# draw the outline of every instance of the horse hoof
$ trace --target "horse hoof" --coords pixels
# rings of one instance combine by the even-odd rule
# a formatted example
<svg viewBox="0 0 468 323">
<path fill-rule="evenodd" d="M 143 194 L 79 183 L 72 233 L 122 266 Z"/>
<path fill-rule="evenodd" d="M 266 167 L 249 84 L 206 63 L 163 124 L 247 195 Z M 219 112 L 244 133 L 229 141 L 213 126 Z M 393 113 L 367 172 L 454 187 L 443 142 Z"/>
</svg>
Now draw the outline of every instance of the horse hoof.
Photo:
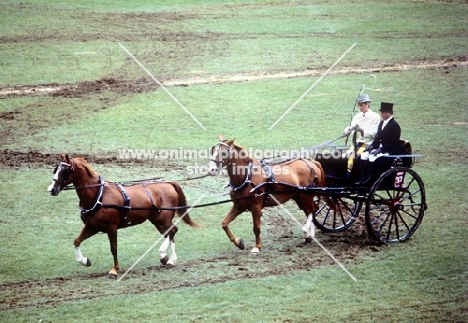
<svg viewBox="0 0 468 323">
<path fill-rule="evenodd" d="M 175 264 L 170 263 L 166 263 L 168 264 L 165 264 L 165 268 L 170 269 L 170 268 L 174 268 L 175 266 Z"/>
<path fill-rule="evenodd" d="M 117 279 L 117 274 L 115 273 L 108 273 L 108 278 L 111 279 Z"/>
<path fill-rule="evenodd" d="M 312 237 L 308 237 L 306 238 L 305 239 L 305 244 L 310 244 L 312 241 L 313 240 Z"/>
<path fill-rule="evenodd" d="M 167 254 L 164 258 L 160 258 L 160 261 L 162 265 L 166 265 L 168 261 L 168 257 Z"/>
<path fill-rule="evenodd" d="M 259 248 L 255 247 L 250 251 L 250 254 L 254 256 L 258 256 L 260 252 Z"/>
<path fill-rule="evenodd" d="M 238 243 L 237 241 L 236 245 L 239 249 L 244 250 L 245 248 L 245 247 L 243 239 L 238 239 Z"/>
<path fill-rule="evenodd" d="M 88 267 L 91 266 L 91 262 L 89 258 L 87 258 L 86 265 L 84 265 Z"/>
</svg>

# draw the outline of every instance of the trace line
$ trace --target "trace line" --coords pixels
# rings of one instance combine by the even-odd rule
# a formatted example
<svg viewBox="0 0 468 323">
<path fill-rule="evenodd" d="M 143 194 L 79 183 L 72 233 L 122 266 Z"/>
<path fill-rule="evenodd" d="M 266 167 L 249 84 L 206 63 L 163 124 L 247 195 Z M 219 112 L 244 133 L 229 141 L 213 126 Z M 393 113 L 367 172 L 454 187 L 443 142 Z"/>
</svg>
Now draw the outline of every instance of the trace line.
<svg viewBox="0 0 468 323">
<path fill-rule="evenodd" d="M 276 124 L 284 118 L 301 100 L 323 79 L 324 75 L 325 76 L 346 56 L 352 49 L 356 44 L 355 42 L 333 65 L 328 68 L 310 88 L 287 110 L 285 111 L 281 117 L 272 124 L 268 130 L 272 130 L 276 125 Z"/>
<path fill-rule="evenodd" d="M 313 233 L 312 238 L 339 266 L 355 281 L 357 281 L 357 280 L 339 261 L 316 239 Z M 301 227 L 302 230 L 303 226 L 302 225 L 297 218 L 292 215 L 284 206 L 284 205 L 279 202 L 273 195 L 269 195 L 277 204 L 279 206 Z"/>
<path fill-rule="evenodd" d="M 198 120 L 188 109 L 173 96 L 171 92 L 169 92 L 165 86 L 150 73 L 150 71 L 145 68 L 125 47 L 119 41 L 119 46 L 140 66 L 160 87 L 181 107 L 203 130 L 207 130 Z"/>
<path fill-rule="evenodd" d="M 173 223 L 171 227 L 167 230 L 149 247 L 144 254 L 134 262 L 134 264 L 116 281 L 119 282 L 137 265 L 137 264 L 165 237 L 166 233 L 167 234 L 182 220 L 197 203 L 205 197 L 205 195 L 202 195 L 202 196 L 198 198 L 196 202 L 188 209 L 187 209 L 181 217 L 174 223 Z"/>
</svg>

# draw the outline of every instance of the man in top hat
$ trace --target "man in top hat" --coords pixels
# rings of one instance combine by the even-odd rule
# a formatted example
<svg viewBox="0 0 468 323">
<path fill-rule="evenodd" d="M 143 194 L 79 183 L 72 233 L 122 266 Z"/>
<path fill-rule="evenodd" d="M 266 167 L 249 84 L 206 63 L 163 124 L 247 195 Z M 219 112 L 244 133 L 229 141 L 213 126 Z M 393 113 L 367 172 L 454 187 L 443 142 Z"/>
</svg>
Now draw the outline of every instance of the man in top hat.
<svg viewBox="0 0 468 323">
<path fill-rule="evenodd" d="M 381 102 L 380 112 L 382 119 L 378 126 L 377 132 L 376 136 L 371 145 L 366 148 L 365 152 L 361 154 L 361 160 L 365 161 L 362 166 L 360 180 L 356 185 L 363 184 L 366 180 L 369 171 L 368 162 L 373 162 L 378 158 L 385 155 L 399 155 L 404 154 L 404 146 L 400 140 L 401 132 L 401 128 L 393 116 L 393 103 Z M 380 165 L 381 167 L 370 167 L 374 170 L 386 167 L 388 165 Z"/>
<path fill-rule="evenodd" d="M 355 115 L 350 124 L 350 126 L 344 129 L 344 135 L 356 134 L 356 141 L 346 153 L 349 159 L 348 160 L 347 170 L 349 175 L 353 167 L 354 161 L 354 154 L 359 155 L 364 152 L 367 147 L 372 143 L 376 135 L 379 122 L 380 122 L 380 115 L 370 109 L 371 100 L 368 94 L 364 94 L 357 97 L 357 102 L 360 112 Z M 350 130 L 354 128 L 356 130 Z"/>
<path fill-rule="evenodd" d="M 395 155 L 399 155 L 404 153 L 404 148 L 400 140 L 401 133 L 401 129 L 398 123 L 393 117 L 393 103 L 382 102 L 381 105 L 380 112 L 383 120 L 379 123 L 376 137 L 370 146 L 365 150 L 370 151 L 370 155 L 386 154 Z"/>
</svg>

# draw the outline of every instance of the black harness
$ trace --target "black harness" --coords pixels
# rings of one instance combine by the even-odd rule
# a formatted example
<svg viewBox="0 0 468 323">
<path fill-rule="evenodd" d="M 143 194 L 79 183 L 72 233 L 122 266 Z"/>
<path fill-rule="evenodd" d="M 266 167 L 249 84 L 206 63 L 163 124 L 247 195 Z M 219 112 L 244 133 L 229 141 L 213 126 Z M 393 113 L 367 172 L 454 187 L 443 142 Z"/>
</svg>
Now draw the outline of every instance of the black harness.
<svg viewBox="0 0 468 323">
<path fill-rule="evenodd" d="M 90 209 L 86 209 L 81 206 L 81 200 L 79 203 L 79 208 L 82 216 L 87 214 L 91 214 L 99 210 L 103 204 L 102 205 L 102 200 L 104 189 L 104 188 L 107 184 L 103 179 L 101 175 L 99 177 L 99 191 L 96 197 L 94 204 Z"/>
<path fill-rule="evenodd" d="M 122 205 L 102 203 L 102 200 L 104 191 L 104 187 L 109 183 L 104 181 L 101 175 L 99 177 L 100 184 L 95 185 L 100 187 L 94 203 L 92 207 L 88 209 L 83 208 L 80 200 L 79 206 L 80 212 L 82 217 L 86 215 L 91 215 L 98 211 L 102 207 L 112 208 L 116 209 L 121 210 L 121 223 L 130 224 L 130 222 L 127 223 L 127 215 L 129 211 L 134 210 L 147 210 L 152 209 L 157 210 L 157 213 L 161 211 L 155 204 L 144 182 L 138 183 L 139 184 L 143 185 L 153 207 L 149 208 L 132 208 L 130 205 L 131 199 L 127 192 L 125 191 L 123 183 L 114 183 L 122 195 L 123 201 Z M 133 183 L 129 185 L 136 185 L 137 183 Z"/>
</svg>

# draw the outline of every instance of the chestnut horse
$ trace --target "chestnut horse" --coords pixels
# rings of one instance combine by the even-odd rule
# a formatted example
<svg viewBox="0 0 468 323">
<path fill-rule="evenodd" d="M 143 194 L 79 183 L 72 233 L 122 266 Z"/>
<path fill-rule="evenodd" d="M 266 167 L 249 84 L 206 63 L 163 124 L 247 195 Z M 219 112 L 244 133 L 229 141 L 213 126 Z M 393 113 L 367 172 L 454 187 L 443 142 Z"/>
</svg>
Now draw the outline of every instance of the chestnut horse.
<svg viewBox="0 0 468 323">
<path fill-rule="evenodd" d="M 253 220 L 253 230 L 256 239 L 255 246 L 251 251 L 252 254 L 258 254 L 262 246 L 260 235 L 261 216 L 263 207 L 269 207 L 284 203 L 291 199 L 295 201 L 299 208 L 305 213 L 307 220 L 303 230 L 306 242 L 310 242 L 314 234 L 313 215 L 319 209 L 312 194 L 297 188 L 314 186 L 325 187 L 325 174 L 319 162 L 303 158 L 297 158 L 285 161 L 271 166 L 250 157 L 245 149 L 235 144 L 233 140 L 225 140 L 220 134 L 218 144 L 211 149 L 211 158 L 208 168 L 210 174 L 216 174 L 221 168 L 226 168 L 230 181 L 230 194 L 233 204 L 229 212 L 222 222 L 222 227 L 231 241 L 240 249 L 244 249 L 244 243 L 242 239 L 236 238 L 229 228 L 229 224 L 240 214 L 247 210 L 251 212 Z M 326 197 L 322 198 L 333 208 L 333 202 Z"/>
<path fill-rule="evenodd" d="M 138 182 L 128 186 L 103 180 L 88 164 L 83 158 L 71 158 L 67 155 L 61 155 L 59 164 L 54 171 L 54 177 L 48 189 L 51 195 L 56 196 L 68 185 L 72 183 L 79 198 L 79 205 L 81 212 L 81 218 L 84 224 L 80 234 L 74 241 L 74 245 L 77 261 L 84 266 L 91 266 L 90 260 L 82 255 L 80 248 L 81 242 L 99 232 L 107 233 L 109 239 L 111 252 L 114 260 L 114 265 L 107 275 L 112 278 L 116 278 L 119 268 L 119 264 L 117 256 L 117 229 L 137 225 L 149 220 L 165 238 L 159 250 L 161 264 L 174 266 L 177 258 L 175 251 L 174 237 L 178 229 L 172 223 L 176 211 L 183 221 L 193 227 L 200 226 L 191 219 L 186 211 L 186 198 L 180 186 L 173 182 L 149 181 Z M 166 252 L 169 247 L 171 251 L 169 259 Z"/>
</svg>

